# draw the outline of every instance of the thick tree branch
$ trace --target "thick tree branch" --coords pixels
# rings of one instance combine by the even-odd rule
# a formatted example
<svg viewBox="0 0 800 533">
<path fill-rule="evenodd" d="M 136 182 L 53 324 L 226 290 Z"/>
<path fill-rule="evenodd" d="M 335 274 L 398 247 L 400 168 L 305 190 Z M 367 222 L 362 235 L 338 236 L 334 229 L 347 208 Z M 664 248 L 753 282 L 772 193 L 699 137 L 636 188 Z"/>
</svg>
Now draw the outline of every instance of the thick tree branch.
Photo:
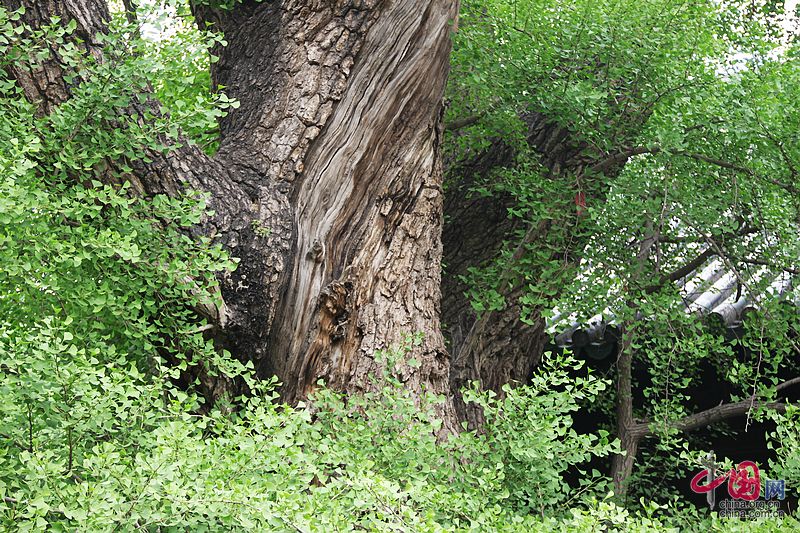
<svg viewBox="0 0 800 533">
<path fill-rule="evenodd" d="M 72 20 L 76 23 L 75 29 L 71 36 L 73 45 L 78 49 L 96 58 L 102 57 L 102 46 L 96 36 L 107 31 L 107 25 L 110 15 L 104 0 L 49 0 L 38 2 L 31 2 L 27 0 L 2 0 L 2 6 L 9 11 L 25 8 L 21 20 L 23 28 L 40 29 L 57 19 L 63 28 Z M 57 50 L 50 46 L 50 56 L 33 65 L 17 62 L 12 63 L 8 68 L 10 74 L 15 79 L 29 101 L 37 106 L 40 115 L 48 115 L 55 107 L 70 99 L 75 83 L 81 81 L 79 76 L 70 82 L 65 74 L 78 74 L 74 72 L 65 72 L 66 67 L 60 59 Z M 29 32 L 25 29 L 23 35 Z"/>
<path fill-rule="evenodd" d="M 526 286 L 518 271 L 504 271 L 500 289 L 506 304 L 502 309 L 477 315 L 465 294 L 467 288 L 459 279 L 459 275 L 468 275 L 470 266 L 484 265 L 494 257 L 500 244 L 518 230 L 523 230 L 524 221 L 508 218 L 507 209 L 515 204 L 510 194 L 476 198 L 469 193 L 470 188 L 489 176 L 492 169 L 515 164 L 515 150 L 498 139 L 487 149 L 457 171 L 461 178 L 448 192 L 445 209 L 448 220 L 444 229 L 445 259 L 448 274 L 443 281 L 443 316 L 452 344 L 451 386 L 459 402 L 460 390 L 470 382 L 478 380 L 484 388 L 501 392 L 503 384 L 526 381 L 540 357 L 547 339 L 544 331 L 545 323 L 539 309 L 529 310 L 529 323 L 522 323 L 523 308 L 518 301 Z M 528 127 L 527 144 L 540 155 L 540 162 L 549 179 L 564 179 L 565 174 L 578 175 L 593 150 L 567 130 L 541 113 L 530 112 L 522 117 Z M 512 253 L 512 262 L 519 259 L 537 240 L 545 244 L 552 224 L 544 224 L 529 223 L 520 243 Z M 473 427 L 481 423 L 481 414 L 463 403 L 457 403 L 462 419 L 467 419 Z M 568 232 L 574 231 L 575 211 L 570 211 L 554 224 Z M 562 253 L 554 252 L 560 261 L 565 261 Z M 571 202 L 570 191 L 565 191 Z"/>
<path fill-rule="evenodd" d="M 739 402 L 724 404 L 706 410 L 686 417 L 669 425 L 681 431 L 686 432 L 705 427 L 726 420 L 744 415 L 754 408 L 763 408 L 773 410 L 780 412 L 785 412 L 786 404 L 779 402 L 760 402 L 747 399 Z M 635 432 L 641 437 L 647 436 L 652 433 L 648 424 L 641 423 L 636 425 Z"/>
<path fill-rule="evenodd" d="M 691 431 L 733 418 L 745 415 L 754 408 L 762 408 L 783 413 L 786 409 L 786 404 L 782 402 L 769 402 L 755 401 L 752 397 L 738 402 L 723 404 L 685 417 L 679 420 L 670 422 L 669 426 L 684 432 Z M 649 423 L 644 422 L 634 425 L 632 431 L 638 440 L 653 434 Z M 800 377 L 782 382 L 776 387 L 776 391 L 780 391 L 800 383 Z"/>
<path fill-rule="evenodd" d="M 484 117 L 484 113 L 480 113 L 478 114 L 472 115 L 451 121 L 445 124 L 445 130 L 450 131 L 457 131 L 459 130 L 477 123 Z"/>
<path fill-rule="evenodd" d="M 631 318 L 623 322 L 621 329 L 621 342 L 616 363 L 616 424 L 617 436 L 625 453 L 614 455 L 611 474 L 616 496 L 622 497 L 626 494 L 627 486 L 635 461 L 640 438 L 635 431 L 636 425 L 633 418 L 633 359 L 636 351 L 634 344 L 639 323 L 636 317 L 637 302 L 630 300 L 626 303 L 633 314 Z M 649 221 L 645 228 L 645 237 L 639 243 L 632 279 L 634 283 L 642 274 L 656 242 L 657 233 Z"/>
<path fill-rule="evenodd" d="M 616 154 L 611 155 L 602 161 L 594 165 L 589 168 L 590 173 L 598 174 L 606 172 L 609 169 L 619 164 L 623 164 L 636 155 L 649 154 L 654 154 L 661 150 L 656 148 L 642 147 L 635 147 L 626 149 Z"/>
<path fill-rule="evenodd" d="M 788 183 L 766 176 L 762 176 L 756 173 L 751 169 L 744 166 L 721 159 L 712 157 L 704 154 L 685 151 L 671 151 L 670 153 L 702 162 L 722 168 L 742 173 L 752 177 L 762 179 L 788 191 L 797 194 L 799 190 L 794 184 Z M 637 155 L 650 154 L 654 155 L 662 152 L 665 150 L 658 146 L 642 146 L 629 148 L 611 156 L 589 168 L 591 172 L 600 173 L 614 165 L 623 163 Z"/>
<path fill-rule="evenodd" d="M 702 265 L 710 258 L 716 254 L 712 248 L 708 248 L 693 259 L 674 271 L 670 273 L 663 275 L 655 284 L 645 287 L 645 294 L 651 294 L 656 292 L 668 284 L 673 283 L 683 278 L 694 271 Z"/>
<path fill-rule="evenodd" d="M 133 25 L 137 25 L 138 23 L 136 12 L 137 10 L 137 2 L 134 0 L 122 0 L 123 5 L 125 9 L 125 13 L 126 19 L 129 23 Z"/>
<path fill-rule="evenodd" d="M 777 385 L 776 387 L 776 391 L 780 391 L 795 385 L 800 384 L 800 377 L 796 377 L 796 378 L 791 379 Z"/>
</svg>

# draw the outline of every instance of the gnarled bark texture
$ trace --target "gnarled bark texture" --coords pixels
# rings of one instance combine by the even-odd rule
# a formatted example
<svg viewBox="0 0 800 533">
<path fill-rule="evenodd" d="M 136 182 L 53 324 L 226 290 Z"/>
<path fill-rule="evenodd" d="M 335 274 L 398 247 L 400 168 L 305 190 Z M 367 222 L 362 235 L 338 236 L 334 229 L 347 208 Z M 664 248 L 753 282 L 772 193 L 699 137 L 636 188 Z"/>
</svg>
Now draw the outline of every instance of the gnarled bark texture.
<svg viewBox="0 0 800 533">
<path fill-rule="evenodd" d="M 522 220 L 509 218 L 508 211 L 517 201 L 509 195 L 478 196 L 470 193 L 471 188 L 491 179 L 491 173 L 502 168 L 512 168 L 516 163 L 516 152 L 502 140 L 497 140 L 486 150 L 470 161 L 450 170 L 458 176 L 455 186 L 449 189 L 445 205 L 446 222 L 443 236 L 446 273 L 443 284 L 443 321 L 452 353 L 451 386 L 456 394 L 456 405 L 460 418 L 468 421 L 471 427 L 478 427 L 482 421 L 480 410 L 464 405 L 457 392 L 472 381 L 479 381 L 483 388 L 501 392 L 502 385 L 526 382 L 539 361 L 548 339 L 541 308 L 530 310 L 527 323 L 522 321 L 523 311 L 519 298 L 524 294 L 526 280 L 509 273 L 504 281 L 502 294 L 506 305 L 500 310 L 476 314 L 464 294 L 467 288 L 461 279 L 471 267 L 484 265 L 495 257 L 504 243 L 515 245 L 512 261 L 521 259 L 526 246 L 549 247 L 548 240 L 576 224 L 576 210 L 563 210 L 552 221 L 526 227 Z M 545 179 L 573 181 L 583 174 L 585 169 L 604 156 L 577 139 L 574 134 L 539 113 L 530 113 L 522 117 L 528 128 L 527 141 L 530 148 L 538 155 Z M 569 248 L 566 262 L 574 264 L 579 258 L 580 245 Z M 574 188 L 563 192 L 568 196 L 577 192 Z M 522 233 L 522 239 L 513 236 Z"/>
<path fill-rule="evenodd" d="M 366 376 L 379 370 L 374 353 L 401 342 L 409 334 L 424 333 L 424 341 L 408 355 L 422 364 L 399 368 L 410 390 L 449 395 L 449 361 L 439 323 L 442 209 L 441 126 L 443 90 L 449 66 L 450 26 L 457 15 L 457 0 L 436 0 L 422 4 L 408 0 L 289 0 L 266 2 L 245 1 L 228 12 L 197 4 L 194 9 L 197 20 L 222 30 L 229 45 L 217 51 L 221 60 L 213 66 L 212 79 L 242 104 L 221 121 L 220 149 L 212 159 L 188 145 L 163 156 L 153 155 L 153 163 L 136 162 L 131 179 L 142 194 L 177 193 L 186 188 L 210 191 L 215 215 L 197 230 L 215 237 L 240 261 L 238 269 L 223 280 L 224 308 L 215 311 L 220 341 L 241 358 L 254 360 L 262 374 L 275 374 L 283 381 L 283 396 L 291 402 L 306 397 L 320 378 L 342 391 L 360 391 L 374 386 Z M 25 3 L 27 23 L 37 28 L 55 16 L 78 23 L 77 35 L 91 53 L 102 59 L 102 51 L 93 36 L 105 30 L 109 12 L 103 0 L 2 1 L 11 10 Z M 58 60 L 33 70 L 13 73 L 27 95 L 45 114 L 70 97 L 70 89 Z M 452 404 L 442 407 L 446 430 L 456 428 Z"/>
</svg>

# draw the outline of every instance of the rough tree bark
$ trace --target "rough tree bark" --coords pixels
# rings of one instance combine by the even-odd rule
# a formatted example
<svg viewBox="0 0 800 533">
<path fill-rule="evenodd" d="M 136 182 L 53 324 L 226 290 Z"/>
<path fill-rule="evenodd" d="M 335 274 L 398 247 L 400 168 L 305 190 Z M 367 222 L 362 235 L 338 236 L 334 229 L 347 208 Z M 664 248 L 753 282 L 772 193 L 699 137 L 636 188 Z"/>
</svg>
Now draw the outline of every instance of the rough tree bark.
<svg viewBox="0 0 800 533">
<path fill-rule="evenodd" d="M 236 271 L 222 280 L 225 305 L 215 316 L 220 340 L 240 358 L 254 360 L 262 374 L 275 374 L 283 381 L 283 397 L 292 402 L 308 396 L 320 378 L 341 390 L 352 392 L 372 388 L 368 375 L 378 370 L 374 352 L 401 342 L 407 334 L 424 333 L 424 341 L 409 354 L 422 364 L 418 369 L 405 365 L 400 370 L 409 390 L 449 395 L 449 361 L 439 323 L 442 208 L 440 144 L 443 90 L 449 66 L 451 24 L 457 15 L 458 0 L 436 0 L 422 4 L 408 0 L 292 0 L 261 2 L 246 1 L 229 12 L 198 5 L 193 9 L 200 24 L 211 23 L 224 32 L 229 45 L 217 51 L 221 60 L 213 67 L 212 78 L 242 104 L 221 122 L 220 150 L 212 159 L 187 145 L 149 163 L 136 162 L 131 179 L 142 194 L 177 193 L 187 188 L 210 191 L 215 216 L 197 229 L 220 240 L 240 263 Z M 54 16 L 77 21 L 77 33 L 91 54 L 103 55 L 93 36 L 106 30 L 108 11 L 104 0 L 2 0 L 5 8 L 27 7 L 26 22 L 36 28 Z M 35 70 L 13 73 L 28 98 L 45 114 L 70 97 L 70 86 L 57 59 Z M 446 431 L 455 429 L 453 405 L 447 401 L 442 409 Z"/>
<path fill-rule="evenodd" d="M 495 257 L 504 241 L 520 230 L 525 230 L 514 254 L 517 259 L 525 252 L 524 245 L 550 249 L 557 239 L 569 236 L 578 223 L 575 206 L 560 212 L 551 222 L 525 227 L 521 221 L 509 219 L 508 210 L 516 201 L 508 195 L 478 196 L 470 194 L 471 187 L 481 183 L 496 169 L 515 166 L 515 151 L 502 140 L 496 140 L 488 149 L 469 161 L 449 170 L 457 176 L 456 184 L 449 188 L 445 203 L 444 254 L 446 275 L 443 282 L 443 320 L 452 355 L 451 382 L 460 418 L 468 421 L 472 428 L 482 423 L 481 412 L 462 403 L 458 391 L 472 381 L 479 381 L 482 387 L 500 393 L 502 385 L 527 382 L 538 362 L 549 339 L 542 316 L 544 308 L 531 310 L 529 323 L 523 322 L 519 297 L 524 293 L 526 281 L 512 276 L 508 279 L 503 294 L 506 304 L 502 310 L 476 315 L 465 293 L 467 287 L 460 280 L 470 267 L 481 266 Z M 539 157 L 544 179 L 558 179 L 574 183 L 581 182 L 581 192 L 592 202 L 603 202 L 608 181 L 620 172 L 626 158 L 599 166 L 610 156 L 581 141 L 579 136 L 540 113 L 532 112 L 522 117 L 528 127 L 527 144 Z M 581 239 L 571 238 L 557 258 L 574 267 L 580 259 Z M 563 194 L 570 198 L 579 191 L 575 184 Z"/>
</svg>

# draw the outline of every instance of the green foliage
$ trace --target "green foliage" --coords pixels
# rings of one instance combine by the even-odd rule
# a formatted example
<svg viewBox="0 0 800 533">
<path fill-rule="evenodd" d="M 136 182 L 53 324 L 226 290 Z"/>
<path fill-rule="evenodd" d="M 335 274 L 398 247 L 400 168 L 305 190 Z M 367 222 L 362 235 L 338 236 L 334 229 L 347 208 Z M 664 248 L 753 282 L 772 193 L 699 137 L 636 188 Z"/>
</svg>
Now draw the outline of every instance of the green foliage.
<svg viewBox="0 0 800 533">
<path fill-rule="evenodd" d="M 800 486 L 800 456 L 797 452 L 800 447 L 800 408 L 796 404 L 787 406 L 786 414 L 773 416 L 777 423 L 777 429 L 770 436 L 769 447 L 777 453 L 777 459 L 770 463 L 771 472 L 778 479 L 785 479 L 787 486 L 795 487 Z"/>
<path fill-rule="evenodd" d="M 484 433 L 466 432 L 445 442 L 437 442 L 436 398 L 414 398 L 388 370 L 377 392 L 347 397 L 323 388 L 315 396 L 311 409 L 295 409 L 276 403 L 271 383 L 254 384 L 255 395 L 242 401 L 242 409 L 232 414 L 214 410 L 205 416 L 192 415 L 193 401 L 189 396 L 127 368 L 106 369 L 77 354 L 61 370 L 74 376 L 81 361 L 83 374 L 95 377 L 73 395 L 91 394 L 91 412 L 50 395 L 51 403 L 61 407 L 50 414 L 72 430 L 75 440 L 94 440 L 93 446 L 75 455 L 70 470 L 65 461 L 66 443 L 59 442 L 57 430 L 34 427 L 34 444 L 4 442 L 3 456 L 17 463 L 0 478 L 6 502 L 1 519 L 19 530 L 96 530 L 127 529 L 324 531 L 343 529 L 440 531 L 501 529 L 510 531 L 591 530 L 599 526 L 652 530 L 662 523 L 649 515 L 638 517 L 594 496 L 602 487 L 585 487 L 571 498 L 561 477 L 565 470 L 594 454 L 612 451 L 606 440 L 574 433 L 565 414 L 576 409 L 575 399 L 600 393 L 604 385 L 592 377 L 572 384 L 567 373 L 575 361 L 554 358 L 531 386 L 508 390 L 503 401 L 489 395 L 475 398 L 485 407 L 487 422 Z M 26 369 L 24 381 L 56 382 L 51 365 Z M 21 396 L 18 388 L 3 387 L 4 400 Z M 383 354 L 388 362 L 403 356 L 402 349 Z M 28 406 L 42 406 L 44 398 L 27 397 Z M 41 329 L 40 338 L 52 338 L 53 329 Z M 557 393 L 548 389 L 552 383 L 567 388 Z M 57 356 L 40 351 L 43 361 Z"/>
<path fill-rule="evenodd" d="M 0 477 L 6 501 L 0 520 L 18 530 L 125 530 L 144 529 L 218 531 L 227 530 L 322 531 L 339 530 L 488 531 L 595 531 L 601 527 L 610 531 L 676 530 L 670 521 L 681 520 L 700 527 L 705 519 L 684 510 L 667 515 L 667 509 L 650 504 L 637 513 L 622 509 L 603 496 L 605 487 L 596 481 L 569 490 L 562 477 L 566 469 L 596 454 L 604 455 L 615 449 L 603 438 L 575 434 L 567 414 L 577 409 L 576 399 L 601 393 L 605 384 L 591 377 L 574 383 L 569 375 L 576 363 L 571 359 L 552 358 L 529 386 L 508 390 L 502 400 L 490 395 L 472 395 L 484 407 L 487 423 L 482 433 L 466 432 L 445 442 L 437 442 L 436 398 L 415 398 L 388 369 L 377 392 L 347 397 L 327 389 L 319 389 L 309 409 L 294 409 L 276 402 L 271 383 L 253 383 L 254 395 L 242 401 L 242 408 L 233 414 L 213 410 L 205 416 L 192 415 L 193 400 L 175 389 L 121 367 L 114 378 L 101 365 L 86 364 L 86 371 L 105 385 L 93 398 L 94 414 L 73 425 L 75 439 L 87 439 L 86 430 L 104 436 L 76 457 L 69 472 L 54 433 L 37 428 L 33 450 L 5 443 L 3 457 L 18 459 L 17 466 Z M 86 424 L 109 406 L 115 415 L 107 423 L 117 431 Z M 391 369 L 405 351 L 402 347 L 380 355 Z M 80 418 L 81 411 L 57 411 L 56 417 Z M 54 369 L 30 370 L 44 381 Z M 19 393 L 3 388 L 5 398 Z M 42 399 L 30 398 L 28 402 L 37 406 Z"/>
<path fill-rule="evenodd" d="M 381 529 L 446 530 L 508 526 L 528 531 L 538 523 L 535 513 L 559 515 L 569 496 L 560 477 L 567 468 L 613 449 L 605 438 L 577 435 L 564 415 L 576 409 L 575 398 L 597 394 L 605 386 L 594 377 L 568 384 L 565 370 L 572 362 L 559 360 L 529 388 L 510 389 L 503 398 L 473 395 L 487 413 L 486 433 L 466 433 L 439 443 L 436 398 L 417 398 L 388 370 L 373 393 L 347 397 L 321 387 L 308 410 L 278 404 L 272 382 L 255 382 L 246 368 L 202 338 L 203 323 L 192 310 L 196 304 L 218 304 L 214 272 L 234 266 L 208 239 L 190 239 L 185 231 L 203 216 L 203 198 L 135 197 L 121 175 L 109 178 L 106 162 L 124 169 L 143 152 L 165 150 L 165 136 L 177 139 L 196 125 L 179 113 L 152 110 L 142 125 L 119 114 L 151 84 L 179 111 L 177 81 L 183 75 L 172 45 L 145 51 L 122 20 L 108 38 L 110 63 L 94 64 L 75 50 L 57 48 L 59 61 L 83 62 L 71 100 L 40 118 L 13 84 L 4 80 L 0 145 L 0 211 L 3 271 L 0 281 L 0 453 L 4 463 L 0 475 L 0 524 L 18 530 L 282 530 Z M 183 371 L 200 367 L 208 374 L 220 373 L 248 381 L 252 396 L 238 399 L 235 409 L 204 405 Z M 6 25 L 7 50 L 25 50 L 34 45 L 17 39 L 12 25 Z M 55 24 L 49 33 L 35 38 L 58 43 L 70 29 Z M 163 64 L 163 70 L 149 69 L 168 81 L 159 86 L 141 75 L 142 68 Z M 405 352 L 403 348 L 385 354 L 388 369 Z M 6 54 L 10 61 L 29 61 L 30 56 Z M 548 391 L 551 382 L 567 387 L 562 392 Z M 580 496 L 587 497 L 597 489 L 586 485 Z"/>
<path fill-rule="evenodd" d="M 217 9 L 224 10 L 230 10 L 234 9 L 241 4 L 245 3 L 245 0 L 193 0 L 194 5 L 206 6 Z M 260 3 L 266 0 L 254 0 L 255 3 Z"/>
<path fill-rule="evenodd" d="M 4 67 L 33 65 L 54 59 L 77 68 L 71 100 L 40 118 L 11 80 L 0 78 L 0 258 L 4 265 L 0 278 L 0 430 L 3 464 L 0 480 L 5 525 L 38 530 L 66 495 L 80 499 L 76 483 L 91 479 L 109 445 L 133 458 L 172 417 L 188 416 L 199 407 L 199 399 L 172 384 L 189 365 L 209 373 L 241 371 L 242 365 L 219 353 L 198 331 L 203 324 L 191 309 L 197 305 L 213 305 L 219 301 L 214 273 L 234 266 L 208 239 L 189 239 L 187 230 L 204 216 L 204 198 L 190 194 L 182 198 L 154 197 L 146 200 L 130 195 L 130 186 L 106 169 L 109 162 L 122 169 L 147 150 L 163 150 L 163 135 L 176 135 L 182 125 L 161 112 L 145 117 L 148 127 L 119 113 L 149 84 L 139 70 L 151 65 L 134 54 L 119 53 L 128 44 L 121 32 L 107 36 L 110 62 L 98 65 L 63 38 L 76 29 L 74 23 L 31 31 L 18 24 L 19 14 L 0 9 L 0 45 Z M 103 185 L 98 177 L 122 185 Z M 18 496 L 24 503 L 21 507 L 13 503 Z"/>
<path fill-rule="evenodd" d="M 574 466 L 586 463 L 594 456 L 601 457 L 619 449 L 608 441 L 608 433 L 602 432 L 598 435 L 579 435 L 571 428 L 572 420 L 570 413 L 577 411 L 580 402 L 595 397 L 607 389 L 607 383 L 591 375 L 585 378 L 576 378 L 573 374 L 583 366 L 569 357 L 546 355 L 540 370 L 523 389 L 516 390 L 507 385 L 503 391 L 506 397 L 499 399 L 490 391 L 477 395 L 474 390 L 465 393 L 465 399 L 480 404 L 488 421 L 482 436 L 489 446 L 483 463 L 502 465 L 504 484 L 501 493 L 508 492 L 508 505 L 527 513 L 545 514 L 548 508 L 561 506 L 587 491 L 594 493 L 603 492 L 607 489 L 606 480 L 596 472 L 590 473 L 578 468 L 581 479 L 578 487 L 571 487 L 561 479 L 563 473 Z M 474 458 L 480 447 L 466 457 Z"/>
<path fill-rule="evenodd" d="M 138 30 L 142 33 L 143 39 L 133 39 L 132 45 L 140 63 L 135 68 L 146 69 L 151 86 L 164 112 L 170 114 L 173 121 L 178 124 L 182 133 L 205 149 L 208 153 L 215 151 L 218 134 L 218 120 L 225 115 L 227 110 L 238 108 L 239 102 L 227 98 L 222 87 L 212 88 L 209 66 L 219 60 L 214 54 L 215 49 L 226 45 L 223 36 L 212 29 L 202 31 L 198 29 L 191 18 L 187 2 L 172 0 L 159 0 L 143 3 L 137 10 L 138 27 L 134 27 L 118 17 L 119 31 L 134 36 Z"/>
<path fill-rule="evenodd" d="M 794 274 L 800 253 L 797 169 L 800 162 L 800 111 L 795 92 L 800 71 L 796 41 L 783 24 L 781 2 L 607 1 L 495 0 L 488 2 L 464 2 L 455 40 L 448 121 L 474 117 L 474 124 L 449 134 L 450 181 L 459 179 L 494 142 L 513 148 L 515 156 L 473 186 L 473 194 L 494 196 L 507 204 L 512 230 L 495 259 L 473 267 L 462 279 L 477 314 L 504 309 L 509 288 L 521 292 L 522 319 L 532 321 L 556 308 L 569 320 L 586 321 L 600 312 L 623 329 L 641 382 L 634 382 L 634 419 L 648 421 L 658 438 L 644 450 L 642 479 L 663 477 L 663 470 L 686 468 L 690 451 L 704 448 L 703 441 L 689 441 L 675 429 L 674 422 L 697 411 L 703 368 L 712 368 L 734 391 L 718 401 L 774 400 L 779 379 L 800 374 L 795 341 L 798 329 L 796 289 L 778 298 L 770 286 L 778 275 Z M 675 274 L 709 247 L 757 307 L 734 338 L 713 319 L 686 314 L 683 297 L 673 283 L 686 276 Z M 537 114 L 563 129 L 566 146 L 536 146 L 524 123 Z M 613 421 L 616 399 L 611 391 L 593 409 Z M 639 483 L 642 495 L 654 496 L 651 483 Z M 576 210 L 577 194 L 584 195 L 587 206 Z M 555 157 L 557 166 L 542 166 L 542 158 Z M 784 458 L 797 453 L 797 445 L 786 436 L 791 445 Z M 580 153 L 571 161 L 558 151 Z"/>
<path fill-rule="evenodd" d="M 734 530 L 742 525 L 672 505 L 622 508 L 607 496 L 608 481 L 585 464 L 619 450 L 606 433 L 587 435 L 574 431 L 571 416 L 580 405 L 610 394 L 607 382 L 586 374 L 572 358 L 550 355 L 528 385 L 504 389 L 502 396 L 470 389 L 465 398 L 480 405 L 487 421 L 479 433 L 467 431 L 440 441 L 440 398 L 412 396 L 392 370 L 409 346 L 378 354 L 386 363 L 371 392 L 346 397 L 321 385 L 308 406 L 289 407 L 278 402 L 274 382 L 258 382 L 248 368 L 202 336 L 207 326 L 193 309 L 220 303 L 215 273 L 235 268 L 231 260 L 206 238 L 191 238 L 189 229 L 205 215 L 205 199 L 190 192 L 182 197 L 136 197 L 127 181 L 132 163 L 181 142 L 196 142 L 213 151 L 217 118 L 237 104 L 211 89 L 207 68 L 212 48 L 225 44 L 220 36 L 201 32 L 166 15 L 175 2 L 152 2 L 139 9 L 141 28 L 130 24 L 117 12 L 103 41 L 106 61 L 99 64 L 68 41 L 76 25 L 59 21 L 35 31 L 19 25 L 19 14 L 0 9 L 0 296 L 0 524 L 9 530 L 294 531 L 368 530 L 435 531 L 573 531 Z M 700 55 L 717 49 L 715 9 L 668 12 L 684 24 L 661 26 L 660 2 L 635 10 L 609 2 L 569 5 L 496 2 L 495 21 L 468 3 L 455 78 L 477 82 L 464 85 L 463 111 L 484 112 L 477 104 L 490 103 L 487 115 L 464 146 L 485 147 L 487 135 L 505 131 L 522 147 L 524 134 L 516 113 L 531 102 L 565 118 L 571 127 L 586 130 L 585 139 L 603 146 L 613 132 L 633 127 L 626 140 L 652 128 L 660 142 L 675 149 L 683 142 L 667 118 L 645 122 L 612 113 L 622 87 L 634 87 L 642 100 L 658 98 L 680 108 L 684 100 L 659 97 L 658 86 L 690 64 L 692 74 L 714 83 Z M 510 265 L 532 285 L 524 303 L 530 311 L 552 301 L 571 270 L 554 258 L 572 234 L 555 229 L 546 248 L 529 247 L 518 264 L 508 252 L 488 272 L 486 285 L 494 288 L 479 311 L 495 309 L 504 303 L 495 282 Z M 571 198 L 562 194 L 563 180 L 538 186 L 539 169 L 532 154 L 523 153 L 519 165 L 482 192 L 506 191 L 519 201 L 510 214 L 533 225 L 558 219 Z M 713 113 L 734 113 L 740 138 L 718 129 L 717 146 L 741 148 L 763 140 L 751 124 L 755 115 L 727 107 L 721 94 L 758 95 L 770 108 L 758 114 L 785 134 L 793 127 L 784 94 L 762 89 L 753 75 L 741 75 L 736 89 L 703 92 Z M 72 69 L 70 100 L 41 117 L 6 75 L 8 66 L 31 67 L 53 59 Z M 595 209 L 581 224 L 628 236 L 641 219 L 642 178 L 655 169 L 645 164 L 622 177 L 605 213 Z M 784 219 L 794 206 L 768 185 L 737 196 L 744 206 L 766 197 L 759 207 L 772 232 L 791 232 Z M 252 395 L 211 406 L 198 395 L 197 373 L 246 381 Z M 691 166 L 675 183 L 704 201 L 681 203 L 681 210 L 705 225 L 719 204 L 703 207 L 708 182 Z M 773 468 L 789 479 L 797 480 L 795 410 L 789 409 L 775 436 L 786 446 Z M 735 382 L 744 384 L 774 374 L 786 355 L 779 346 L 765 346 L 762 371 L 743 365 L 730 368 Z M 684 333 L 677 338 L 687 369 L 717 341 Z M 672 382 L 684 383 L 661 345 L 654 347 L 653 368 Z M 516 16 L 522 6 L 536 15 L 519 28 L 496 23 Z M 759 174 L 787 170 L 772 157 L 757 159 Z M 676 306 L 673 295 L 658 294 L 659 301 L 645 301 L 639 308 Z M 699 44 L 687 51 L 677 45 L 688 26 Z M 790 82 L 797 71 L 771 64 L 769 72 Z M 626 257 L 623 246 L 611 242 L 602 257 Z M 774 530 L 797 528 L 796 520 L 759 524 Z M 487 63 L 486 42 L 504 52 Z M 507 78 L 508 64 L 533 69 Z M 143 114 L 134 118 L 122 112 L 136 102 Z M 210 2 L 212 8 L 234 8 L 238 1 Z M 618 270 L 617 280 L 631 280 L 630 271 Z M 271 228 L 252 227 L 263 238 Z M 682 402 L 659 404 L 677 410 Z M 532 42 L 543 44 L 532 56 Z"/>
<path fill-rule="evenodd" d="M 6 499 L 0 520 L 21 530 L 75 530 L 145 529 L 218 530 L 229 529 L 327 531 L 339 528 L 381 530 L 392 528 L 433 531 L 495 528 L 505 524 L 520 532 L 537 526 L 539 516 L 560 516 L 569 495 L 560 476 L 568 467 L 613 449 L 606 440 L 574 433 L 565 414 L 576 409 L 575 399 L 600 392 L 604 384 L 592 378 L 573 383 L 567 380 L 571 360 L 554 360 L 531 386 L 508 391 L 503 401 L 490 396 L 476 397 L 487 413 L 485 433 L 464 433 L 445 442 L 437 442 L 436 398 L 417 398 L 404 388 L 400 378 L 387 371 L 377 392 L 349 397 L 321 388 L 313 400 L 312 409 L 293 409 L 276 402 L 271 383 L 252 383 L 255 395 L 242 400 L 241 409 L 232 414 L 214 410 L 204 416 L 195 415 L 196 400 L 163 380 L 171 371 L 160 364 L 156 373 L 143 373 L 121 356 L 85 348 L 71 349 L 75 338 L 66 333 L 69 325 L 52 320 L 18 344 L 4 346 L 6 374 L 0 387 L 4 407 L 2 453 L 6 466 L 0 476 L 0 491 Z M 401 349 L 384 354 L 389 364 L 404 354 Z M 567 386 L 562 392 L 548 391 L 549 382 Z M 584 486 L 584 499 L 596 489 Z"/>
<path fill-rule="evenodd" d="M 460 116 L 481 112 L 506 117 L 505 121 L 514 120 L 521 109 L 545 113 L 592 144 L 610 149 L 623 133 L 629 139 L 640 130 L 647 107 L 668 105 L 688 77 L 698 77 L 695 83 L 702 85 L 710 72 L 702 58 L 718 53 L 720 45 L 714 35 L 720 28 L 717 16 L 722 8 L 715 3 L 701 1 L 674 3 L 663 1 L 585 1 L 566 4 L 549 0 L 499 0 L 491 2 L 464 2 L 456 38 L 451 89 L 454 96 L 450 114 Z M 484 124 L 477 127 L 488 132 Z"/>
</svg>

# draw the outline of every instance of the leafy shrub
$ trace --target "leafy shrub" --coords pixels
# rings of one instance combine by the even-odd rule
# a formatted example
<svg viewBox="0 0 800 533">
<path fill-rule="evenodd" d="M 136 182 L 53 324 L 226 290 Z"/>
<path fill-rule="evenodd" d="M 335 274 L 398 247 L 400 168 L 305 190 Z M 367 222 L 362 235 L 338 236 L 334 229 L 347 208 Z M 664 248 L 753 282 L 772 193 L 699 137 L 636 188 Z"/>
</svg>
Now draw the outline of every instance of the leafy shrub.
<svg viewBox="0 0 800 533">
<path fill-rule="evenodd" d="M 786 409 L 786 413 L 782 415 L 773 415 L 773 419 L 777 422 L 777 428 L 770 436 L 768 446 L 776 451 L 777 459 L 770 464 L 772 474 L 776 479 L 785 479 L 787 487 L 800 487 L 800 407 L 796 404 L 789 404 Z"/>
<path fill-rule="evenodd" d="M 58 366 L 64 351 L 63 333 L 53 326 L 37 332 L 38 344 L 26 360 L 40 362 L 3 377 L 3 405 L 17 405 L 16 419 L 3 428 L 13 433 L 3 440 L 3 456 L 13 468 L 2 471 L 0 487 L 8 502 L 2 513 L 6 525 L 35 531 L 48 525 L 56 529 L 172 528 L 197 530 L 252 529 L 325 531 L 344 528 L 433 530 L 480 529 L 507 524 L 529 529 L 543 516 L 557 514 L 564 500 L 561 475 L 569 466 L 612 449 L 607 442 L 573 433 L 563 414 L 576 409 L 576 398 L 598 392 L 601 382 L 591 379 L 558 393 L 541 388 L 550 378 L 563 379 L 569 361 L 559 361 L 533 386 L 509 390 L 502 401 L 490 395 L 474 396 L 486 409 L 487 423 L 484 433 L 467 432 L 441 443 L 436 440 L 435 398 L 416 399 L 387 371 L 381 392 L 347 397 L 322 387 L 313 400 L 313 409 L 294 409 L 276 402 L 271 383 L 251 383 L 258 394 L 242 400 L 242 409 L 232 415 L 215 410 L 205 416 L 193 414 L 197 400 L 166 383 L 140 373 L 133 367 L 102 365 L 83 349 Z M 67 396 L 59 372 L 72 378 Z M 389 361 L 402 355 L 402 349 L 386 354 Z M 26 440 L 26 415 L 31 422 L 30 441 Z"/>
</svg>

